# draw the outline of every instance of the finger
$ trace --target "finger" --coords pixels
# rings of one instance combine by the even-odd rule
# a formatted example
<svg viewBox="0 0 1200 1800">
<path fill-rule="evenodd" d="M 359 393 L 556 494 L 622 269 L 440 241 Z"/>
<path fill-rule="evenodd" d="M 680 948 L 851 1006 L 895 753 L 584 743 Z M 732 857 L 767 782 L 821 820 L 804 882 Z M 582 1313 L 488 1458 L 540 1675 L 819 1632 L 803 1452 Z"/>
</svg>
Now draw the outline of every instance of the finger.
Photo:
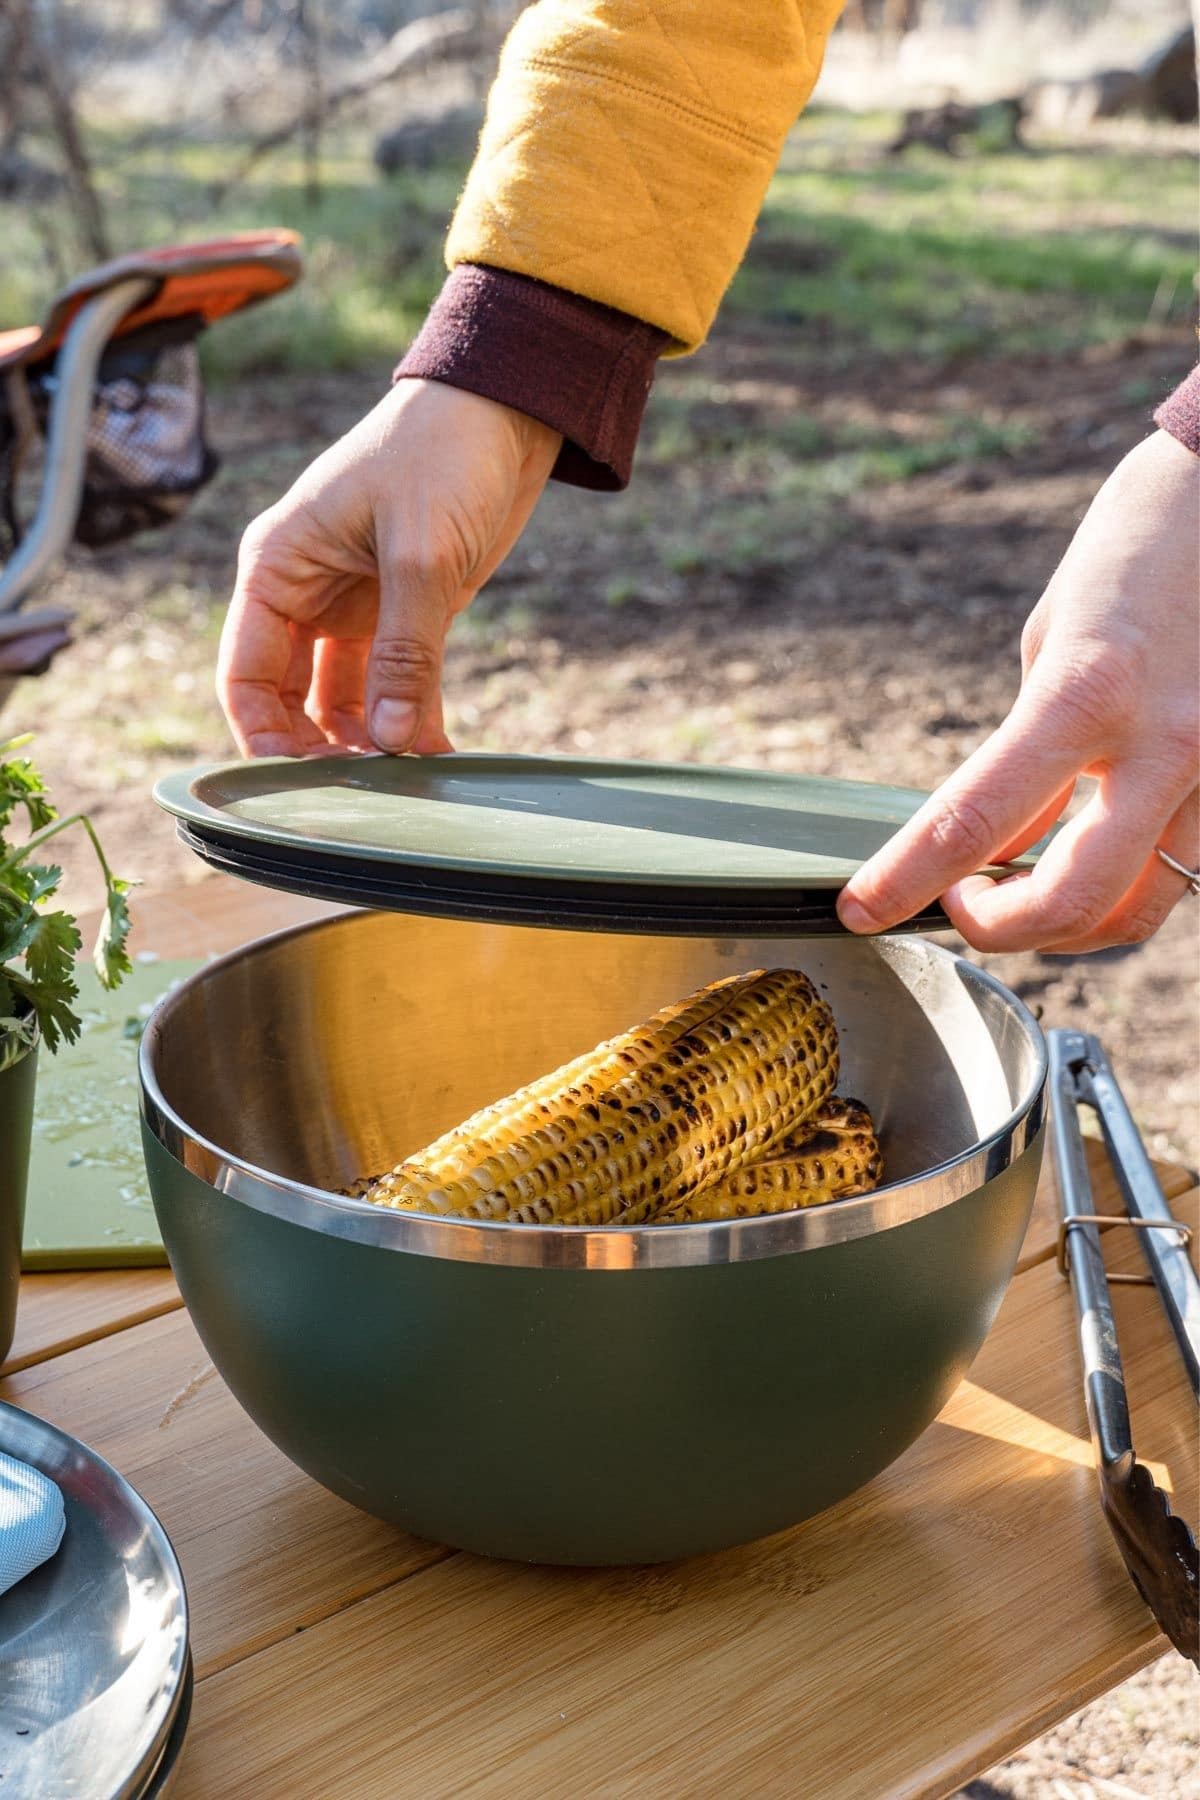
<svg viewBox="0 0 1200 1800">
<path fill-rule="evenodd" d="M 1200 870 L 1200 786 L 1193 790 L 1173 817 L 1164 833 L 1159 836 L 1158 846 L 1175 860 L 1193 873 Z M 1177 883 L 1181 883 L 1183 892 L 1190 892 L 1190 879 L 1179 874 L 1178 870 L 1172 870 Z"/>
<path fill-rule="evenodd" d="M 1091 933 L 1068 944 L 1051 944 L 1044 947 L 1046 954 L 1083 954 L 1120 945 L 1143 943 L 1161 927 L 1180 900 L 1191 895 L 1188 881 L 1159 858 L 1156 847 L 1135 881 L 1116 906 Z M 1200 868 L 1200 789 L 1191 794 L 1158 838 L 1158 845 L 1190 869 Z"/>
<path fill-rule="evenodd" d="M 364 707 L 367 664 L 371 640 L 367 638 L 326 638 L 318 638 L 315 648 L 313 677 L 307 704 L 307 712 L 331 744 L 364 752 L 375 747 L 366 728 Z"/>
<path fill-rule="evenodd" d="M 1088 938 L 1119 903 L 1154 850 L 1155 843 L 1184 796 L 1166 786 L 1170 778 L 1157 771 L 1121 770 L 1104 777 L 1085 809 L 1052 840 L 1032 872 L 1002 881 L 963 881 L 944 894 L 942 904 L 955 927 L 977 950 L 1012 951 L 1074 944 Z"/>
<path fill-rule="evenodd" d="M 1011 840 L 998 848 L 994 855 L 994 861 L 1001 864 L 1014 860 L 1039 841 L 1059 819 L 1069 804 L 1074 794 L 1076 784 L 1072 779 L 1059 793 L 1028 825 Z"/>
<path fill-rule="evenodd" d="M 1056 732 L 1046 711 L 1019 701 L 1000 727 L 849 882 L 838 900 L 838 915 L 850 932 L 879 932 L 912 916 L 950 887 L 992 861 L 1044 817 L 1078 773 L 1085 759 L 1078 744 Z"/>
<path fill-rule="evenodd" d="M 300 743 L 306 755 L 316 748 L 323 748 L 327 741 L 323 732 L 308 715 L 307 706 L 313 679 L 314 657 L 314 641 L 309 630 L 292 624 L 289 629 L 291 651 L 280 688 L 280 701 L 288 717 L 293 735 Z"/>
<path fill-rule="evenodd" d="M 1026 619 L 1022 631 L 1020 643 L 1022 674 L 1027 679 L 1044 647 L 1047 629 L 1049 589 L 1047 593 Z"/>
<path fill-rule="evenodd" d="M 303 755 L 312 737 L 311 723 L 300 724 L 284 701 L 282 690 L 293 658 L 292 623 L 239 578 L 221 634 L 217 680 L 218 696 L 240 752 L 246 756 Z M 305 719 L 301 705 L 299 720 Z"/>
<path fill-rule="evenodd" d="M 380 592 L 378 625 L 368 664 L 366 719 L 374 743 L 392 753 L 411 751 L 427 754 L 450 750 L 441 709 L 441 678 L 445 635 L 456 611 L 462 610 L 506 556 L 526 524 L 549 477 L 561 441 L 557 434 L 541 433 L 535 449 L 526 456 L 516 477 L 512 503 L 498 530 L 489 524 L 484 534 L 488 547 L 479 555 L 466 549 L 471 533 L 448 551 L 423 545 L 412 521 L 390 515 L 376 520 Z"/>
<path fill-rule="evenodd" d="M 413 754 L 426 755 L 448 754 L 453 752 L 454 747 L 446 732 L 444 721 L 443 698 L 441 690 L 441 679 L 439 675 L 438 690 L 433 701 L 425 713 L 420 730 L 411 747 Z"/>
<path fill-rule="evenodd" d="M 379 749 L 398 754 L 412 749 L 421 738 L 424 721 L 439 698 L 444 638 L 454 596 L 460 585 L 451 568 L 437 556 L 403 551 L 395 554 L 382 542 L 379 549 L 380 577 L 379 621 L 368 659 L 366 690 L 366 719 L 371 738 Z"/>
<path fill-rule="evenodd" d="M 442 647 L 442 660 L 434 698 L 426 712 L 417 738 L 412 745 L 413 754 L 432 755 L 453 753 L 454 747 L 446 731 L 444 715 L 443 674 L 446 643 L 455 618 L 470 602 L 474 595 L 473 588 L 467 587 L 460 591 L 444 623 Z"/>
</svg>

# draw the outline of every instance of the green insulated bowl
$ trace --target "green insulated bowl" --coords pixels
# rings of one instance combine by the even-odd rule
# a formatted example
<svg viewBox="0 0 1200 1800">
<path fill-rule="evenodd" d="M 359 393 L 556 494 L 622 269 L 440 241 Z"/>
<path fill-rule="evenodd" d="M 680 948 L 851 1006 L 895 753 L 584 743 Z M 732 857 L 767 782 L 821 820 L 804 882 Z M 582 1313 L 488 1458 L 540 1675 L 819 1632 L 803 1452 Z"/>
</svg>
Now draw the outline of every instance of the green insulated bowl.
<svg viewBox="0 0 1200 1800">
<path fill-rule="evenodd" d="M 591 935 L 357 912 L 271 938 L 209 966 L 162 1001 L 143 1037 L 141 1062 L 146 1160 L 161 1231 L 190 1313 L 218 1370 L 254 1420 L 298 1466 L 347 1500 L 424 1537 L 500 1557 L 575 1564 L 650 1563 L 745 1542 L 796 1523 L 856 1489 L 900 1455 L 932 1420 L 969 1366 L 1002 1300 L 1029 1218 L 1041 1156 L 1045 1053 L 1038 1026 L 1020 1002 L 985 972 L 921 938 L 779 941 Z M 472 1112 L 712 978 L 778 963 L 803 967 L 825 990 L 841 1030 L 844 1090 L 868 1102 L 879 1124 L 889 1184 L 873 1195 L 785 1215 L 705 1225 L 598 1230 L 480 1224 L 402 1214 L 337 1196 L 335 1190 L 393 1164 Z"/>
</svg>

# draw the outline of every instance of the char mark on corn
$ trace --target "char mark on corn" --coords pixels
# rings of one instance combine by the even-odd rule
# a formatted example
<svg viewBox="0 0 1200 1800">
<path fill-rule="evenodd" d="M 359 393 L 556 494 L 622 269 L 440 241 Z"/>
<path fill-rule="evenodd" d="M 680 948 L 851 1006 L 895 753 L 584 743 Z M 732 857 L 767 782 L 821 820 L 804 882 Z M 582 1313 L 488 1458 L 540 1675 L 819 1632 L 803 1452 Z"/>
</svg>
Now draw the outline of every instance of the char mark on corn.
<svg viewBox="0 0 1200 1800">
<path fill-rule="evenodd" d="M 818 1205 L 874 1191 L 882 1177 L 883 1163 L 870 1114 L 859 1101 L 837 1096 L 826 1101 L 801 1128 L 785 1135 L 764 1158 L 744 1164 L 716 1185 L 675 1202 L 654 1215 L 654 1224 L 702 1223 L 765 1215 Z"/>
<path fill-rule="evenodd" d="M 364 1197 L 392 1208 L 487 1220 L 596 1226 L 639 1223 L 664 1208 L 707 1190 L 799 1129 L 834 1090 L 838 1067 L 836 1031 L 830 1010 L 801 972 L 779 969 L 726 978 L 481 1112 L 371 1184 Z"/>
</svg>

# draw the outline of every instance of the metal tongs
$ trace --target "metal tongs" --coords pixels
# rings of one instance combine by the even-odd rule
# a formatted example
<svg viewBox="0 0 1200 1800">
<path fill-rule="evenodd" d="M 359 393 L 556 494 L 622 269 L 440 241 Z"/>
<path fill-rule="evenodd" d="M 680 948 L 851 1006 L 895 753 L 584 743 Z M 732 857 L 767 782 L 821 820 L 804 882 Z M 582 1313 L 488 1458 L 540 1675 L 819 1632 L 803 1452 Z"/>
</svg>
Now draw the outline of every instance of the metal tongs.
<svg viewBox="0 0 1200 1800">
<path fill-rule="evenodd" d="M 1097 1458 L 1103 1510 L 1136 1589 L 1175 1648 L 1200 1667 L 1200 1575 L 1195 1539 L 1134 1453 L 1125 1383 L 1111 1303 L 1110 1282 L 1153 1283 L 1158 1289 L 1194 1392 L 1200 1397 L 1200 1284 L 1186 1252 L 1191 1232 L 1173 1216 L 1104 1051 L 1096 1037 L 1062 1029 L 1048 1032 L 1053 1147 L 1062 1216 L 1058 1238 L 1058 1268 L 1072 1283 L 1078 1315 L 1088 1418 Z M 1077 1110 L 1082 1104 L 1095 1111 L 1127 1210 L 1126 1215 L 1096 1215 Z M 1133 1227 L 1148 1261 L 1150 1276 L 1105 1273 L 1098 1225 Z"/>
</svg>

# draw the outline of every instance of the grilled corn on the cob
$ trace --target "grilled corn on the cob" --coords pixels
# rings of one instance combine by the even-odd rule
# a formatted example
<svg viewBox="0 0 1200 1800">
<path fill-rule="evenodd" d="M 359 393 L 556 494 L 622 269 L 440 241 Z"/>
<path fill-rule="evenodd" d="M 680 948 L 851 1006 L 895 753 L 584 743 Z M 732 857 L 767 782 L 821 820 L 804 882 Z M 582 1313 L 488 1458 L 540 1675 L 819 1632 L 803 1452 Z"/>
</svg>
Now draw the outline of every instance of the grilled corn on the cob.
<svg viewBox="0 0 1200 1800">
<path fill-rule="evenodd" d="M 364 1198 L 394 1208 L 483 1219 L 582 1225 L 633 1224 L 715 1185 L 798 1129 L 831 1093 L 837 1081 L 837 1040 L 832 1014 L 803 973 L 781 969 L 729 978 L 657 1013 L 652 1019 L 481 1112 L 367 1187 Z"/>
<path fill-rule="evenodd" d="M 857 1100 L 835 1096 L 814 1113 L 807 1124 L 778 1143 L 764 1158 L 747 1163 L 712 1187 L 679 1201 L 653 1215 L 653 1223 L 707 1222 L 762 1215 L 812 1206 L 874 1190 L 882 1173 L 882 1160 L 869 1111 Z"/>
</svg>

